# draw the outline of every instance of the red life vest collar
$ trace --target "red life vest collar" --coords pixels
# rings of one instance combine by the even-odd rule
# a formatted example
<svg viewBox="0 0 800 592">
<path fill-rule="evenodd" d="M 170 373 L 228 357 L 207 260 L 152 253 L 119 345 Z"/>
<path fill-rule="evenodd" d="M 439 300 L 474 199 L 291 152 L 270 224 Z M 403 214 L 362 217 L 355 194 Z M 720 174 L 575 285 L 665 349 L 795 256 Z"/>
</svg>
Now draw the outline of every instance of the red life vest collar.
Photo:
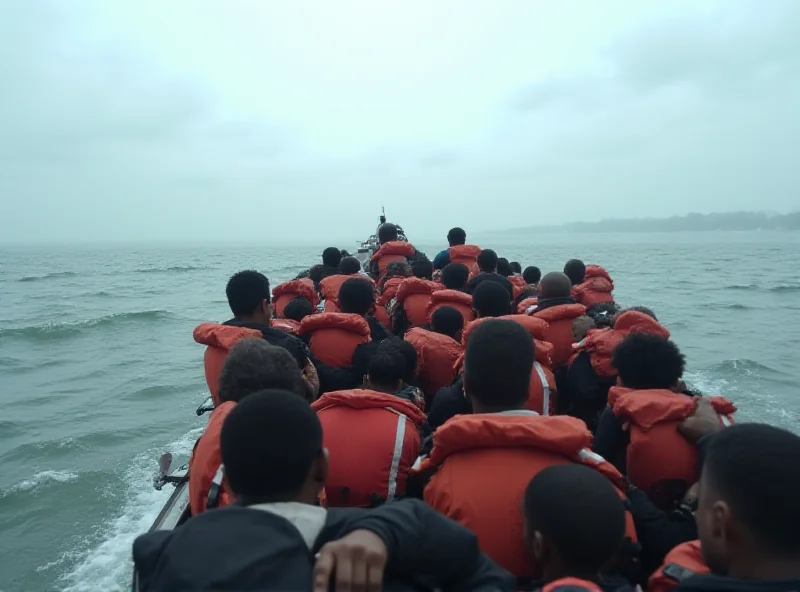
<svg viewBox="0 0 800 592">
<path fill-rule="evenodd" d="M 414 404 L 395 395 L 383 393 L 367 389 L 352 389 L 326 393 L 312 403 L 311 407 L 317 412 L 327 408 L 341 406 L 357 409 L 374 409 L 383 408 L 405 416 L 417 426 L 421 427 L 426 418 L 425 414 Z"/>
<path fill-rule="evenodd" d="M 397 289 L 396 296 L 397 302 L 401 303 L 409 296 L 415 294 L 431 294 L 439 290 L 443 287 L 440 283 L 415 277 L 412 277 L 404 279 Z"/>
<path fill-rule="evenodd" d="M 459 245 L 453 246 L 448 249 L 448 254 L 451 260 L 456 259 L 466 259 L 475 260 L 480 254 L 482 250 L 478 245 L 468 245 Z"/>
<path fill-rule="evenodd" d="M 237 343 L 243 339 L 248 338 L 260 338 L 263 336 L 261 332 L 255 329 L 218 324 L 209 322 L 198 325 L 193 332 L 193 337 L 196 342 L 200 344 L 223 349 L 228 351 Z"/>
<path fill-rule="evenodd" d="M 535 311 L 531 315 L 535 317 L 544 320 L 549 323 L 564 320 L 571 320 L 576 318 L 585 314 L 586 309 L 583 305 L 575 303 L 576 304 L 562 304 Z"/>
<path fill-rule="evenodd" d="M 300 325 L 299 335 L 307 335 L 321 329 L 336 329 L 353 333 L 366 337 L 371 335 L 370 327 L 366 319 L 357 314 L 345 313 L 329 313 L 331 312 L 311 315 L 304 318 Z"/>
<path fill-rule="evenodd" d="M 316 292 L 313 281 L 308 278 L 301 278 L 277 285 L 273 290 L 273 300 L 283 295 L 294 295 L 304 297 L 310 301 L 316 306 L 319 302 L 319 298 Z"/>
<path fill-rule="evenodd" d="M 379 260 L 383 257 L 393 255 L 409 257 L 413 256 L 415 252 L 415 248 L 410 243 L 403 241 L 391 241 L 382 244 L 380 248 L 372 255 L 371 262 L 375 262 Z"/>
</svg>

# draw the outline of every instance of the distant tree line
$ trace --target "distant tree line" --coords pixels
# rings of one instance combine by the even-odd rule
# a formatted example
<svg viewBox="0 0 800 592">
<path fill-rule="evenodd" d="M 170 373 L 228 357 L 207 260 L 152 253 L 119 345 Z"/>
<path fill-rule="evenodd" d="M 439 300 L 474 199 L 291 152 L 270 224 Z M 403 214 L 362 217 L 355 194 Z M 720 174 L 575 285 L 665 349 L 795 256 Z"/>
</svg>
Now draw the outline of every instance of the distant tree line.
<svg viewBox="0 0 800 592">
<path fill-rule="evenodd" d="M 577 222 L 554 226 L 541 226 L 525 228 L 524 230 L 534 230 L 538 232 L 562 232 L 569 233 L 592 232 L 665 232 L 688 231 L 743 231 L 766 230 L 800 230 L 800 212 L 782 215 L 753 212 L 735 212 L 729 213 L 699 214 L 695 213 L 667 218 L 605 219 L 595 223 Z"/>
</svg>

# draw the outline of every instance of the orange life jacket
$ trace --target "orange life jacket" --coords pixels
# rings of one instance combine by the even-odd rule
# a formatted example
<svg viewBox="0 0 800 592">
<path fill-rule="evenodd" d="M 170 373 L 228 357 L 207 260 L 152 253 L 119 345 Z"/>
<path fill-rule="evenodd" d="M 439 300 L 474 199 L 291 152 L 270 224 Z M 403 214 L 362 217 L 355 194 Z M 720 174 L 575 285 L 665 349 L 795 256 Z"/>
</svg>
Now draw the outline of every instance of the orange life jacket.
<svg viewBox="0 0 800 592">
<path fill-rule="evenodd" d="M 477 259 L 481 252 L 481 248 L 476 245 L 458 245 L 456 246 L 450 247 L 448 251 L 450 263 L 459 263 L 467 266 L 471 270 L 469 271 L 477 270 Z"/>
<path fill-rule="evenodd" d="M 507 315 L 496 318 L 503 320 L 510 320 L 523 326 L 531 335 L 534 339 L 535 349 L 535 358 L 529 385 L 529 396 L 527 401 L 526 408 L 544 415 L 554 414 L 557 402 L 556 383 L 552 368 L 552 360 L 553 346 L 548 342 L 539 340 L 546 335 L 548 326 L 546 322 L 528 315 Z M 462 347 L 465 352 L 469 337 L 478 325 L 492 318 L 484 317 L 473 321 L 466 326 L 462 334 Z M 459 370 L 464 356 L 455 364 Z"/>
<path fill-rule="evenodd" d="M 614 302 L 613 293 L 614 285 L 613 281 L 606 270 L 602 267 L 597 265 L 587 265 L 584 281 L 580 284 L 572 288 L 572 297 L 579 303 L 587 307 L 587 308 L 599 303 Z"/>
<path fill-rule="evenodd" d="M 439 283 L 415 277 L 411 277 L 405 279 L 398 287 L 395 298 L 397 306 L 402 306 L 410 327 L 416 327 L 426 324 L 428 319 L 427 314 L 427 310 L 431 300 L 431 296 L 434 292 L 444 287 Z"/>
<path fill-rule="evenodd" d="M 518 275 L 512 275 L 507 278 L 512 285 L 513 293 L 513 299 L 518 298 L 522 293 L 524 291 L 529 288 L 527 283 L 522 276 Z"/>
<path fill-rule="evenodd" d="M 408 258 L 413 256 L 416 252 L 415 248 L 410 243 L 403 241 L 391 241 L 383 244 L 380 247 L 372 256 L 370 260 L 371 264 L 377 262 L 378 267 L 379 277 L 383 276 L 387 266 L 392 263 L 397 262 L 407 262 Z"/>
<path fill-rule="evenodd" d="M 277 285 L 273 290 L 273 309 L 277 317 L 282 317 L 285 306 L 293 299 L 299 296 L 305 297 L 316 307 L 319 302 L 319 298 L 315 289 L 313 281 L 308 278 L 301 278 Z"/>
<path fill-rule="evenodd" d="M 300 322 L 291 319 L 273 318 L 271 322 L 271 326 L 275 328 L 283 331 L 290 334 L 297 335 L 299 331 L 300 327 Z"/>
<path fill-rule="evenodd" d="M 586 351 L 589 355 L 592 367 L 599 377 L 612 377 L 617 375 L 616 369 L 612 366 L 611 362 L 614 349 L 631 333 L 652 333 L 668 339 L 670 335 L 668 330 L 647 314 L 637 311 L 626 311 L 617 317 L 613 328 L 609 328 L 591 331 L 580 343 L 572 345 L 575 352 Z"/>
<path fill-rule="evenodd" d="M 389 329 L 392 324 L 388 309 L 391 301 L 395 298 L 400 285 L 408 278 L 399 276 L 395 276 L 388 279 L 384 284 L 376 301 L 374 315 L 376 319 Z"/>
<path fill-rule="evenodd" d="M 463 525 L 476 534 L 481 550 L 496 562 L 519 578 L 530 578 L 537 575 L 538 567 L 524 546 L 522 530 L 523 517 L 520 510 L 525 490 L 531 479 L 546 467 L 571 463 L 582 463 L 599 471 L 612 482 L 624 499 L 625 480 L 610 463 L 588 450 L 593 436 L 581 420 L 566 416 L 552 416 L 497 414 L 456 415 L 436 430 L 429 464 L 438 469 L 424 490 L 424 500 L 434 508 Z M 635 540 L 632 516 L 626 515 L 628 536 Z"/>
<path fill-rule="evenodd" d="M 683 543 L 675 547 L 667 554 L 661 567 L 649 578 L 647 588 L 648 592 L 672 592 L 684 579 L 697 574 L 709 574 L 710 570 L 704 561 L 699 539 Z"/>
<path fill-rule="evenodd" d="M 517 307 L 517 314 L 526 314 L 527 309 L 538 304 L 538 297 L 530 297 L 526 298 L 519 303 Z"/>
<path fill-rule="evenodd" d="M 368 507 L 404 495 L 408 474 L 419 453 L 420 445 L 419 430 L 426 416 L 412 403 L 394 395 L 368 390 L 357 389 L 327 393 L 311 404 L 322 424 L 324 445 L 330 452 L 328 481 L 325 485 L 328 507 Z"/>
<path fill-rule="evenodd" d="M 435 292 L 431 295 L 431 300 L 427 312 L 427 318 L 429 323 L 433 313 L 439 308 L 446 306 L 452 307 L 459 311 L 464 319 L 464 324 L 471 322 L 475 317 L 471 295 L 457 290 L 447 289 L 443 289 Z"/>
<path fill-rule="evenodd" d="M 369 277 L 359 274 L 346 275 L 342 274 L 338 274 L 321 279 L 319 283 L 320 291 L 322 298 L 325 302 L 325 312 L 341 312 L 339 307 L 338 300 L 339 291 L 343 283 L 350 279 L 357 278 L 369 282 L 374 288 L 374 281 Z"/>
<path fill-rule="evenodd" d="M 682 485 L 685 491 L 699 479 L 697 448 L 676 431 L 678 424 L 689 417 L 695 411 L 696 401 L 692 397 L 667 390 L 635 390 L 613 387 L 609 390 L 609 403 L 615 415 L 620 418 L 630 427 L 630 442 L 627 448 L 627 476 L 633 484 L 647 493 L 658 506 L 665 508 L 673 502 L 674 491 L 666 491 L 673 484 Z M 721 425 L 729 425 L 733 421 L 730 416 L 737 410 L 731 402 L 721 397 L 709 397 L 710 401 L 719 415 Z"/>
<path fill-rule="evenodd" d="M 219 404 L 212 412 L 205 430 L 196 445 L 189 462 L 189 490 L 190 504 L 192 515 L 196 515 L 206 510 L 210 491 L 213 482 L 218 489 L 217 508 L 231 503 L 231 496 L 225 491 L 223 479 L 220 446 L 220 436 L 223 424 L 227 416 L 236 405 L 236 402 L 229 401 Z"/>
<path fill-rule="evenodd" d="M 567 364 L 572 354 L 573 335 L 572 328 L 574 319 L 585 314 L 586 308 L 580 304 L 562 304 L 539 310 L 534 310 L 531 316 L 544 320 L 549 324 L 546 334 L 546 340 L 554 346 L 553 359 L 554 368 L 558 368 Z"/>
<path fill-rule="evenodd" d="M 457 373 L 455 367 L 463 351 L 462 344 L 448 336 L 417 327 L 410 330 L 405 334 L 404 339 L 413 345 L 417 353 L 418 374 L 421 387 L 426 396 L 427 407 L 438 390 L 453 383 Z"/>
<path fill-rule="evenodd" d="M 324 363 L 337 368 L 341 368 L 351 365 L 354 352 L 358 345 L 369 342 L 371 334 L 369 325 L 364 318 L 356 314 L 340 313 L 322 313 L 305 317 L 301 323 L 299 335 L 309 338 L 309 346 L 315 357 Z"/>
<path fill-rule="evenodd" d="M 203 323 L 196 327 L 193 333 L 193 337 L 196 342 L 207 346 L 204 356 L 204 366 L 206 381 L 215 406 L 220 404 L 219 395 L 219 377 L 222 367 L 230 349 L 241 340 L 247 338 L 259 338 L 263 337 L 262 333 L 255 329 L 223 325 L 215 323 Z"/>
<path fill-rule="evenodd" d="M 566 577 L 547 583 L 536 591 L 539 592 L 604 592 L 603 588 L 591 581 L 570 577 Z"/>
</svg>

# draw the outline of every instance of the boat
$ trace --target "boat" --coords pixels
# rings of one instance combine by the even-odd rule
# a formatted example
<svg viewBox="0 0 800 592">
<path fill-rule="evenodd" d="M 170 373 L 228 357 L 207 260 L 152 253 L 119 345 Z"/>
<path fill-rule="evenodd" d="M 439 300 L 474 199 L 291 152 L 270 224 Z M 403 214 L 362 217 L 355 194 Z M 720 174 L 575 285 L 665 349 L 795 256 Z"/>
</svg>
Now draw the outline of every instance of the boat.
<svg viewBox="0 0 800 592">
<path fill-rule="evenodd" d="M 381 246 L 377 235 L 378 233 L 376 228 L 376 232 L 369 237 L 366 241 L 360 241 L 359 246 L 357 250 L 356 257 L 361 263 L 362 267 L 365 272 L 369 272 L 369 263 L 371 258 L 374 253 Z M 396 224 L 398 232 L 398 239 L 407 243 L 407 239 L 401 226 Z M 382 207 L 378 228 L 387 222 L 384 206 Z"/>
</svg>

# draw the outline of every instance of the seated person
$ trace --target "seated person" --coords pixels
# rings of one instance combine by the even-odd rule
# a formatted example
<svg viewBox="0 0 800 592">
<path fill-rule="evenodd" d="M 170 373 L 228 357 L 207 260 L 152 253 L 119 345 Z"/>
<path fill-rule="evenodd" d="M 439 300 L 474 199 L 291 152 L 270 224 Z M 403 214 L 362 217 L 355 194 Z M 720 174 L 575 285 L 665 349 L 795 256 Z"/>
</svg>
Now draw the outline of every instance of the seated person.
<svg viewBox="0 0 800 592">
<path fill-rule="evenodd" d="M 288 303 L 284 309 L 284 318 L 273 318 L 271 322 L 271 326 L 279 329 L 291 334 L 296 335 L 299 331 L 301 321 L 306 317 L 315 314 L 316 309 L 310 301 L 302 296 L 298 296 Z"/>
<path fill-rule="evenodd" d="M 511 261 L 510 264 L 512 271 L 515 275 L 522 275 L 522 268 L 520 263 L 516 261 Z"/>
<path fill-rule="evenodd" d="M 404 363 L 402 382 L 402 387 L 395 394 L 400 397 L 411 402 L 424 412 L 426 408 L 424 394 L 419 385 L 418 362 L 418 356 L 415 347 L 410 343 L 399 337 L 394 337 L 384 341 L 379 345 L 377 350 L 379 353 L 383 351 L 398 353 L 403 357 Z"/>
<path fill-rule="evenodd" d="M 472 294 L 479 285 L 485 281 L 492 281 L 500 284 L 509 292 L 510 298 L 513 298 L 514 291 L 513 286 L 508 278 L 498 273 L 497 268 L 499 259 L 495 251 L 488 249 L 484 249 L 477 258 L 479 273 L 469 280 L 465 288 L 466 293 Z"/>
<path fill-rule="evenodd" d="M 390 223 L 384 223 L 378 229 L 378 240 L 380 244 L 379 248 L 372 256 L 370 260 L 370 272 L 375 279 L 380 280 L 384 274 L 388 265 L 395 262 L 405 262 L 410 264 L 417 253 L 412 244 L 400 239 L 397 226 Z"/>
<path fill-rule="evenodd" d="M 609 303 L 614 302 L 613 293 L 614 283 L 608 273 L 603 267 L 596 265 L 585 266 L 582 261 L 574 259 L 565 264 L 564 272 L 570 279 L 573 287 L 572 295 L 578 303 L 582 304 L 588 308 L 599 303 Z"/>
<path fill-rule="evenodd" d="M 476 267 L 476 260 L 481 251 L 480 247 L 466 244 L 466 231 L 456 226 L 449 231 L 447 237 L 449 248 L 444 250 L 437 254 L 433 262 L 434 269 L 440 270 L 452 263 L 456 263 L 463 264 L 470 269 Z"/>
<path fill-rule="evenodd" d="M 541 279 L 542 275 L 541 271 L 538 267 L 534 266 L 529 266 L 522 272 L 523 278 L 529 286 L 536 287 Z"/>
<path fill-rule="evenodd" d="M 513 590 L 514 580 L 481 554 L 473 534 L 416 500 L 404 500 L 371 510 L 321 508 L 315 505 L 329 472 L 328 453 L 323 447 L 323 432 L 318 418 L 304 401 L 289 391 L 269 390 L 251 394 L 230 412 L 221 430 L 221 453 L 226 472 L 226 483 L 238 502 L 229 507 L 195 516 L 174 530 L 159 530 L 138 537 L 133 544 L 135 589 L 141 592 L 234 590 L 241 591 L 334 589 L 363 590 Z"/>
<path fill-rule="evenodd" d="M 406 364 L 402 354 L 393 347 L 381 345 L 369 361 L 369 370 L 363 388 L 326 394 L 311 405 L 317 412 L 323 427 L 325 447 L 331 452 L 330 467 L 326 496 L 328 507 L 371 507 L 393 499 L 404 494 L 408 474 L 418 455 L 420 448 L 420 436 L 418 432 L 425 419 L 424 413 L 414 404 L 395 394 L 402 389 Z"/>
<path fill-rule="evenodd" d="M 428 311 L 433 300 L 433 294 L 442 289 L 442 284 L 416 276 L 406 279 L 399 285 L 393 302 L 390 307 L 392 328 L 396 334 L 403 335 L 408 329 L 427 324 L 428 320 Z"/>
<path fill-rule="evenodd" d="M 469 270 L 465 265 L 457 263 L 451 263 L 442 270 L 441 279 L 444 288 L 435 292 L 431 295 L 431 301 L 427 311 L 429 323 L 433 313 L 442 306 L 451 306 L 460 312 L 465 323 L 474 319 L 474 314 L 472 306 L 472 296 L 464 291 L 469 275 Z"/>
<path fill-rule="evenodd" d="M 361 268 L 360 262 L 355 257 L 344 257 L 339 265 L 340 273 L 326 277 L 319 282 L 319 290 L 322 298 L 325 304 L 325 312 L 340 312 L 338 301 L 338 295 L 342 285 L 346 281 L 354 277 L 363 278 L 371 283 L 373 281 L 366 276 L 360 274 Z"/>
<path fill-rule="evenodd" d="M 321 281 L 325 278 L 340 273 L 339 266 L 342 259 L 342 251 L 335 247 L 329 247 L 324 250 L 322 256 L 322 264 L 313 266 L 309 271 L 309 277 L 314 283 L 318 287 Z"/>
<path fill-rule="evenodd" d="M 319 302 L 319 296 L 317 292 L 317 286 L 309 278 L 300 278 L 291 281 L 285 282 L 276 286 L 272 292 L 273 301 L 272 308 L 273 317 L 283 318 L 286 305 L 292 300 L 297 297 L 303 297 L 311 301 L 315 308 Z"/>
<path fill-rule="evenodd" d="M 553 364 L 556 369 L 566 367 L 573 353 L 572 345 L 573 341 L 572 325 L 575 319 L 585 314 L 586 309 L 583 305 L 577 304 L 571 295 L 571 282 L 565 274 L 557 272 L 545 274 L 539 285 L 539 300 L 531 315 L 547 322 L 549 326 L 546 340 L 554 346 Z"/>
</svg>

